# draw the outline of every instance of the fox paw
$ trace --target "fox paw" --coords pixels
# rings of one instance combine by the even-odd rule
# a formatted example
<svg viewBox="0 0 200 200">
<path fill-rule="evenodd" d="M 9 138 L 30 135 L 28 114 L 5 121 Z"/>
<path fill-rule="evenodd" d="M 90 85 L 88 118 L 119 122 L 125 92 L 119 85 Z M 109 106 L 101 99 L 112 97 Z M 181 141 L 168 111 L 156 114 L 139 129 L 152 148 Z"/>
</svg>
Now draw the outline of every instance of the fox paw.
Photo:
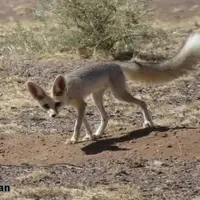
<svg viewBox="0 0 200 200">
<path fill-rule="evenodd" d="M 83 143 L 85 141 L 90 141 L 94 140 L 95 137 L 92 135 L 87 135 L 83 137 L 82 139 Z"/>
<path fill-rule="evenodd" d="M 147 128 L 154 127 L 154 126 L 153 122 L 149 121 L 147 121 L 143 123 L 143 128 Z"/>
<path fill-rule="evenodd" d="M 102 136 L 102 134 L 94 134 L 93 136 L 95 141 L 96 140 L 97 140 L 101 138 Z"/>
<path fill-rule="evenodd" d="M 77 140 L 73 138 L 69 139 L 67 139 L 65 143 L 66 144 L 73 144 L 77 143 Z"/>
</svg>

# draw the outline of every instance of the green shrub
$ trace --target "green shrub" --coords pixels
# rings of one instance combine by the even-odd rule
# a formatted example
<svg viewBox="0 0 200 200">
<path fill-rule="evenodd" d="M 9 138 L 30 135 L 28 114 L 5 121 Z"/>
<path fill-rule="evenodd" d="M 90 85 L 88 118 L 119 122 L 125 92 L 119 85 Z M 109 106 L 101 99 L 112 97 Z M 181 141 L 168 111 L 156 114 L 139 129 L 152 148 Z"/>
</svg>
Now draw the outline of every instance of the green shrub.
<svg viewBox="0 0 200 200">
<path fill-rule="evenodd" d="M 40 6 L 36 9 L 35 14 L 36 20 L 39 22 L 37 26 L 33 27 L 24 27 L 18 23 L 16 27 L 7 37 L 3 50 L 5 52 L 13 53 L 13 52 L 22 54 L 27 52 L 40 53 L 51 53 L 77 51 L 81 54 L 89 54 L 85 57 L 90 57 L 96 52 L 110 53 L 115 57 L 115 55 L 122 51 L 136 51 L 149 42 L 160 41 L 164 38 L 167 39 L 167 32 L 159 28 L 155 28 L 149 23 L 151 18 L 151 10 L 149 6 L 152 0 L 41 0 Z"/>
</svg>

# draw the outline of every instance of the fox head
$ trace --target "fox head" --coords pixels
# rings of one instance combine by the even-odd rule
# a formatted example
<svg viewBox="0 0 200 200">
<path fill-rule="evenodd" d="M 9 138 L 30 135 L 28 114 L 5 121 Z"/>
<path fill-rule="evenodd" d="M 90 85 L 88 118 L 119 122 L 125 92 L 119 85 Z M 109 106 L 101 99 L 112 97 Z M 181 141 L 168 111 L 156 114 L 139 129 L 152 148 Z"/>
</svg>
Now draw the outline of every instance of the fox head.
<svg viewBox="0 0 200 200">
<path fill-rule="evenodd" d="M 48 115 L 53 118 L 57 116 L 57 115 L 61 109 L 62 105 L 62 103 L 53 99 L 53 98 L 46 94 L 46 93 L 38 84 L 31 81 L 28 81 L 27 83 L 27 87 L 29 92 L 33 98 L 37 101 L 42 108 L 47 111 Z"/>
<path fill-rule="evenodd" d="M 59 112 L 69 101 L 69 98 L 66 94 L 65 96 L 66 86 L 66 81 L 64 76 L 62 75 L 58 75 L 53 83 L 52 92 L 53 97 L 50 96 L 46 94 L 42 87 L 41 88 L 38 84 L 28 80 L 27 85 L 28 90 L 31 95 L 39 104 L 43 109 L 45 109 L 50 117 L 56 117 Z"/>
</svg>

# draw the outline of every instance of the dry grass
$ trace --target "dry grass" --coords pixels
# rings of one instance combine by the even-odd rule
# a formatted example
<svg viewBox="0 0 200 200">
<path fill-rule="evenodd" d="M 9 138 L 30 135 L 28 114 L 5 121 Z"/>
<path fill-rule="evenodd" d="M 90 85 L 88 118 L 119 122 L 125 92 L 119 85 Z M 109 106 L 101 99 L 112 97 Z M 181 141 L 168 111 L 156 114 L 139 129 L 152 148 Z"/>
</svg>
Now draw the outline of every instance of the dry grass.
<svg viewBox="0 0 200 200">
<path fill-rule="evenodd" d="M 42 185 L 44 186 L 36 187 L 31 187 L 29 186 L 17 188 L 11 188 L 11 192 L 10 193 L 0 194 L 0 196 L 1 200 L 27 200 L 44 199 L 48 200 L 48 199 L 71 200 L 71 199 L 76 200 L 142 200 L 142 197 L 137 187 L 123 186 L 114 186 L 110 187 L 98 186 L 95 188 L 77 188 L 72 189 L 61 187 L 49 187 Z"/>
<path fill-rule="evenodd" d="M 116 25 L 105 25 L 107 35 L 111 37 L 108 41 L 114 40 L 113 47 L 108 50 L 106 49 L 98 49 L 96 44 L 82 45 L 87 42 L 91 43 L 91 38 L 82 36 L 78 38 L 74 38 L 83 30 L 79 30 L 69 19 L 78 19 L 77 16 L 73 16 L 77 10 L 70 14 L 65 12 L 70 4 L 70 0 L 67 5 L 64 5 L 62 15 L 57 16 L 56 8 L 47 5 L 39 7 L 36 12 L 43 20 L 24 20 L 17 24 L 13 22 L 3 23 L 0 24 L 0 55 L 5 56 L 8 54 L 13 57 L 13 55 L 31 55 L 36 54 L 38 59 L 47 60 L 72 59 L 88 58 L 97 59 L 111 59 L 114 50 L 114 54 L 118 51 L 123 53 L 127 49 L 134 49 L 134 56 L 138 56 L 149 59 L 162 59 L 171 56 L 180 46 L 185 39 L 191 32 L 198 31 L 200 28 L 200 18 L 196 17 L 185 19 L 181 21 L 177 20 L 174 22 L 166 22 L 164 23 L 152 17 L 148 12 L 147 7 L 142 5 L 143 0 L 137 0 L 133 7 L 130 7 L 130 1 L 126 0 L 122 5 L 113 4 L 118 10 L 111 19 L 115 21 Z M 26 12 L 30 13 L 32 11 L 25 11 L 28 9 L 32 9 L 28 3 L 23 5 L 16 5 L 13 9 L 13 11 L 23 15 Z M 91 20 L 88 25 L 86 20 L 78 21 L 85 26 L 91 26 L 89 25 L 97 22 Z M 53 22 L 43 21 L 46 15 L 48 20 L 48 14 L 53 16 L 54 20 Z M 130 16 L 126 18 L 130 13 L 136 18 L 137 23 L 131 21 Z M 80 48 L 84 49 L 83 53 L 80 53 Z M 96 1 L 100 4 L 107 1 L 100 1 L 102 2 Z M 198 5 L 197 5 L 190 9 L 196 9 Z M 58 2 L 62 3 L 65 1 L 59 0 Z M 127 27 L 125 22 L 131 26 Z M 90 4 L 90 1 L 84 0 Z M 42 1 L 48 3 L 49 5 L 49 1 Z M 69 15 L 67 18 L 64 14 Z M 118 47 L 115 43 L 120 44 Z M 62 27 L 63 23 L 66 27 Z M 94 42 L 96 41 L 92 38 Z M 89 55 L 84 55 L 89 53 Z"/>
<path fill-rule="evenodd" d="M 19 183 L 23 183 L 25 181 L 29 182 L 30 184 L 30 182 L 37 183 L 39 184 L 41 180 L 48 177 L 50 175 L 44 170 L 38 170 L 34 171 L 25 175 L 23 175 L 19 177 L 18 177 L 15 179 L 19 181 Z"/>
<path fill-rule="evenodd" d="M 3 33 L 0 35 L 2 36 L 0 40 L 1 46 L 0 53 L 12 55 L 15 54 L 39 54 L 39 57 L 47 59 L 51 57 L 59 58 L 65 56 L 70 59 L 77 58 L 78 53 L 79 57 L 103 59 L 122 51 L 133 50 L 138 54 L 142 48 L 143 50 L 142 55 L 146 55 L 147 50 L 151 57 L 156 54 L 160 57 L 162 52 L 159 48 L 169 43 L 171 39 L 170 35 L 171 31 L 170 29 L 163 30 L 161 26 L 155 26 L 149 23 L 150 12 L 148 10 L 147 3 L 142 0 L 137 0 L 133 5 L 129 0 L 119 3 L 112 1 L 101 0 L 93 4 L 87 0 L 83 3 L 78 1 L 65 1 L 59 0 L 57 4 L 49 6 L 49 2 L 43 7 L 39 8 L 36 12 L 41 20 L 32 21 L 27 23 L 21 22 L 14 25 L 10 24 L 2 26 Z M 16 6 L 15 11 L 23 14 L 24 10 L 24 6 Z M 49 24 L 49 15 L 55 20 Z M 84 9 L 84 13 L 80 12 L 80 9 Z M 103 24 L 101 18 L 106 20 Z M 99 13 L 95 14 L 99 8 Z M 84 51 L 80 51 L 83 47 Z M 48 17 L 44 19 L 46 15 Z M 120 43 L 120 46 L 116 45 Z"/>
</svg>

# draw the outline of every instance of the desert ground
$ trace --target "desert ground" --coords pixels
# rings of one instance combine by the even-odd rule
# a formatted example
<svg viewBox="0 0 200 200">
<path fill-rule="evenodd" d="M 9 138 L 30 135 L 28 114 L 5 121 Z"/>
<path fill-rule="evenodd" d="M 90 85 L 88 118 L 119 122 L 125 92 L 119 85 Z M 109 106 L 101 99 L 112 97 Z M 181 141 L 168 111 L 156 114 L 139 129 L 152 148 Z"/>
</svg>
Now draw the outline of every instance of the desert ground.
<svg viewBox="0 0 200 200">
<path fill-rule="evenodd" d="M 11 186 L 11 193 L 0 193 L 0 199 L 6 200 L 25 199 L 66 200 L 70 199 L 95 200 L 126 200 L 151 200 L 192 200 L 200 196 L 200 73 L 198 69 L 186 76 L 172 82 L 160 85 L 144 85 L 132 82 L 128 82 L 132 94 L 145 100 L 151 112 L 154 123 L 159 126 L 155 128 L 142 128 L 142 117 L 140 108 L 116 100 L 108 90 L 105 96 L 105 106 L 110 119 L 106 132 L 99 141 L 83 142 L 73 145 L 65 145 L 65 140 L 70 138 L 72 134 L 76 113 L 73 108 L 65 108 L 56 119 L 47 118 L 46 114 L 28 94 L 25 83 L 29 79 L 36 81 L 45 88 L 50 89 L 53 81 L 57 74 L 66 74 L 71 71 L 96 63 L 98 61 L 86 60 L 73 61 L 64 59 L 54 61 L 44 61 L 24 60 L 19 62 L 7 61 L 1 62 L 0 71 L 0 175 L 0 185 L 6 184 Z M 155 17 L 160 19 L 162 23 L 181 24 L 188 22 L 193 25 L 200 16 L 200 5 L 199 0 L 153 0 L 156 8 Z M 30 10 L 35 3 L 31 0 L 1 0 L 0 5 L 0 17 L 1 23 L 18 20 L 33 20 Z M 99 115 L 89 97 L 86 115 L 94 131 L 99 126 Z M 80 136 L 84 135 L 83 129 Z"/>
</svg>

